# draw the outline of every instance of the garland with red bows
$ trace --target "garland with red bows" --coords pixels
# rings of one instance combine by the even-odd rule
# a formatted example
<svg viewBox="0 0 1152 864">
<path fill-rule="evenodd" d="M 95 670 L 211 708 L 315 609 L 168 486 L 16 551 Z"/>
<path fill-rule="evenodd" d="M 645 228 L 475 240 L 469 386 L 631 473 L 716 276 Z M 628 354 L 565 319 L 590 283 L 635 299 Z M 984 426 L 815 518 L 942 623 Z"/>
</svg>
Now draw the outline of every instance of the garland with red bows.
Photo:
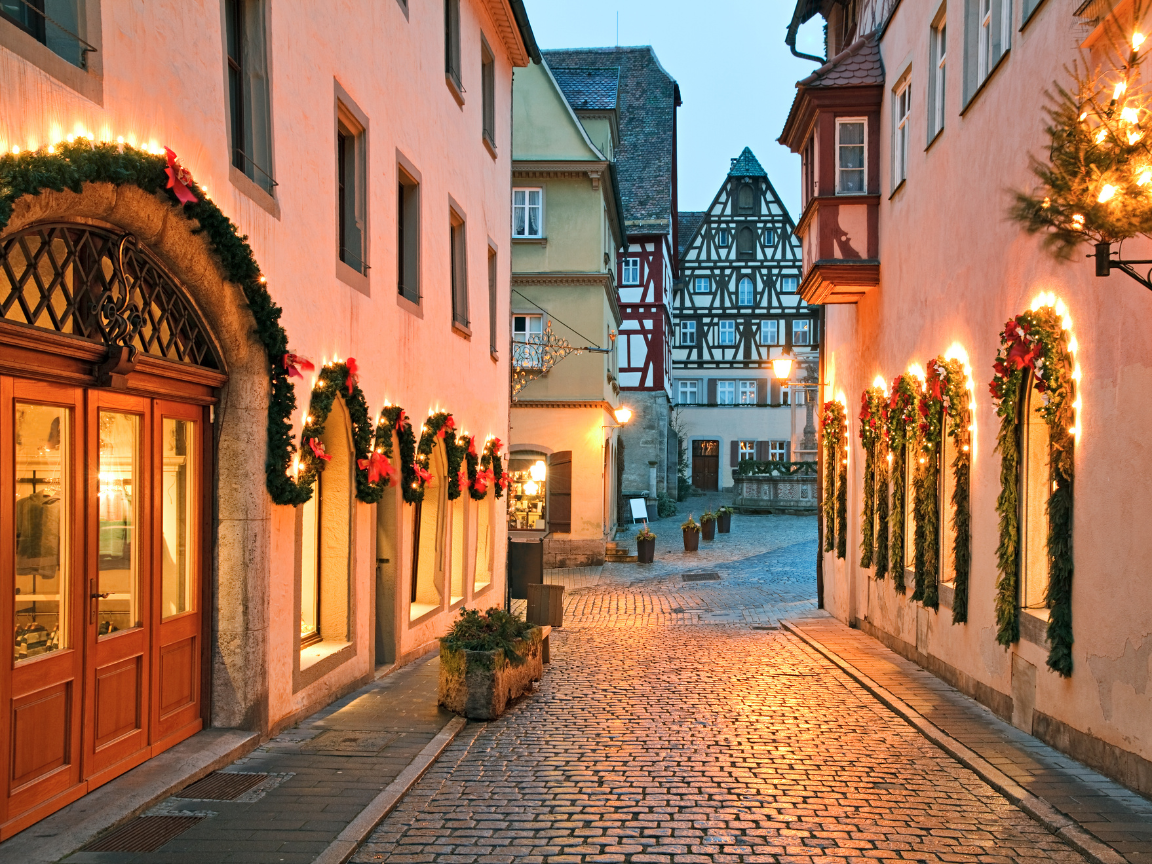
<svg viewBox="0 0 1152 864">
<path fill-rule="evenodd" d="M 972 395 L 969 391 L 967 375 L 960 361 L 937 358 L 934 364 L 942 370 L 945 428 L 944 432 L 953 442 L 955 454 L 952 462 L 953 484 L 951 497 L 952 511 L 953 587 L 952 618 L 954 624 L 967 622 L 968 593 L 971 562 L 970 496 L 971 458 Z"/>
<path fill-rule="evenodd" d="M 1072 641 L 1071 591 L 1073 575 L 1072 530 L 1074 463 L 1074 437 L 1071 430 L 1075 422 L 1073 366 L 1068 333 L 1063 328 L 1061 316 L 1049 305 L 1011 318 L 1003 331 L 990 388 L 1001 423 L 996 447 L 1001 456 L 1001 491 L 997 501 L 1000 535 L 997 553 L 999 574 L 996 604 L 999 643 L 1007 646 L 1019 640 L 1019 560 L 1020 438 L 1030 385 L 1042 396 L 1043 404 L 1039 410 L 1049 429 L 1049 471 L 1051 490 L 1047 503 L 1047 551 L 1049 574 L 1045 603 L 1050 611 L 1047 633 L 1049 645 L 1048 666 L 1065 677 L 1072 673 Z"/>
<path fill-rule="evenodd" d="M 821 416 L 821 432 L 824 445 L 824 491 L 823 509 L 825 532 L 825 551 L 837 550 L 837 556 L 843 558 L 846 554 L 846 462 L 843 454 L 847 427 L 845 407 L 837 401 L 832 400 L 824 403 Z M 843 498 L 843 517 L 840 513 L 841 505 L 839 498 Z"/>
<path fill-rule="evenodd" d="M 921 601 L 926 608 L 937 609 L 939 604 L 939 484 L 945 410 L 944 400 L 947 382 L 947 372 L 937 358 L 927 362 L 926 378 L 917 403 L 919 417 L 917 444 L 917 468 L 914 489 L 914 587 L 910 599 Z"/>
<path fill-rule="evenodd" d="M 873 387 L 862 392 L 859 435 L 865 455 L 863 511 L 861 517 L 861 554 L 860 565 L 866 568 L 876 566 L 876 578 L 883 578 L 887 571 L 887 470 L 886 459 L 878 459 L 886 449 L 886 396 L 881 388 Z M 882 533 L 878 536 L 876 532 L 877 510 L 883 510 L 880 525 Z M 883 500 L 878 508 L 877 493 Z"/>
<path fill-rule="evenodd" d="M 905 549 L 908 479 L 907 475 L 909 446 L 915 447 L 918 428 L 918 404 L 920 389 L 916 379 L 909 375 L 900 375 L 893 380 L 888 405 L 888 436 L 892 462 L 891 476 L 892 494 L 890 513 L 890 568 L 897 593 L 905 594 Z"/>
</svg>

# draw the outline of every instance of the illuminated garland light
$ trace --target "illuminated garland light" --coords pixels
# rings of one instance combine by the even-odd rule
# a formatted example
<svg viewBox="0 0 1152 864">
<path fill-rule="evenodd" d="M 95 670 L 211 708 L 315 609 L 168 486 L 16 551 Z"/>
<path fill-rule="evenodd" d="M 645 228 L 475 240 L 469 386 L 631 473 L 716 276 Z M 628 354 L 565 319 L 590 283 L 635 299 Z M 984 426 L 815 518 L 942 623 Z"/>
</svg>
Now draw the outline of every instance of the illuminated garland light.
<svg viewBox="0 0 1152 864">
<path fill-rule="evenodd" d="M 865 568 L 874 567 L 875 579 L 884 579 L 888 569 L 888 481 L 887 476 L 891 454 L 887 452 L 887 388 L 883 378 L 877 375 L 872 387 L 862 393 L 859 436 L 865 456 L 863 510 L 861 517 L 861 552 L 860 565 Z M 886 453 L 889 459 L 877 458 Z"/>
<path fill-rule="evenodd" d="M 842 455 L 847 445 L 847 422 L 844 402 L 840 398 L 824 402 L 821 415 L 821 432 L 824 448 L 824 494 L 822 503 L 824 522 L 824 552 L 836 551 L 837 557 L 846 558 L 846 491 L 847 463 L 846 454 Z M 843 500 L 844 514 L 840 516 L 841 499 Z M 838 522 L 840 527 L 839 536 L 837 529 Z"/>
</svg>

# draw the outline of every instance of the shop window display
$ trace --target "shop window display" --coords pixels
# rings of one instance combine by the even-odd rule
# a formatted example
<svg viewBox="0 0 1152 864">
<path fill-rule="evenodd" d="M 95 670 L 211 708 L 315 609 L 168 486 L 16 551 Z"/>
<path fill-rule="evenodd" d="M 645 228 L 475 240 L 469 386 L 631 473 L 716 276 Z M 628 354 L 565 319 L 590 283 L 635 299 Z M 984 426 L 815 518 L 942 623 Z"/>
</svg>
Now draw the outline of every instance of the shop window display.
<svg viewBox="0 0 1152 864">
<path fill-rule="evenodd" d="M 509 530 L 546 530 L 547 470 L 543 454 L 511 453 L 507 472 L 510 480 L 509 491 Z"/>
</svg>

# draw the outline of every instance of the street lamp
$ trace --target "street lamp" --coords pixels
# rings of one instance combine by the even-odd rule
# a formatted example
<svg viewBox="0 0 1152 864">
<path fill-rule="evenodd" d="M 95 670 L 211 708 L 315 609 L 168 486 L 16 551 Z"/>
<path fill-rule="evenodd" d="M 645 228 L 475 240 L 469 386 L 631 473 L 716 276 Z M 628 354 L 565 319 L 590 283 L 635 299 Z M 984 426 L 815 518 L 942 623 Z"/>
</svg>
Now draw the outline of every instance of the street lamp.
<svg viewBox="0 0 1152 864">
<path fill-rule="evenodd" d="M 771 360 L 774 375 L 782 384 L 789 380 L 794 359 L 791 349 L 786 347 L 781 355 Z"/>
<path fill-rule="evenodd" d="M 615 418 L 619 424 L 623 425 L 628 423 L 631 418 L 632 414 L 631 410 L 625 406 L 621 406 L 614 411 Z"/>
</svg>

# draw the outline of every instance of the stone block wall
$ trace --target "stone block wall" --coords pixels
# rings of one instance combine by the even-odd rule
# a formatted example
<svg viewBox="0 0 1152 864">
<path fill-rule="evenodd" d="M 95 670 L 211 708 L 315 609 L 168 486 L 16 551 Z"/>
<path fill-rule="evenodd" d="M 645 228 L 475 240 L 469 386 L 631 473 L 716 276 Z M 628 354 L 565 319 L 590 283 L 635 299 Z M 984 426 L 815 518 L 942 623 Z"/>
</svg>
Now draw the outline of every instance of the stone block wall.
<svg viewBox="0 0 1152 864">
<path fill-rule="evenodd" d="M 543 563 L 544 569 L 552 569 L 602 565 L 605 561 L 606 540 L 584 539 L 578 540 L 566 539 L 565 535 L 552 535 L 544 538 Z"/>
</svg>

